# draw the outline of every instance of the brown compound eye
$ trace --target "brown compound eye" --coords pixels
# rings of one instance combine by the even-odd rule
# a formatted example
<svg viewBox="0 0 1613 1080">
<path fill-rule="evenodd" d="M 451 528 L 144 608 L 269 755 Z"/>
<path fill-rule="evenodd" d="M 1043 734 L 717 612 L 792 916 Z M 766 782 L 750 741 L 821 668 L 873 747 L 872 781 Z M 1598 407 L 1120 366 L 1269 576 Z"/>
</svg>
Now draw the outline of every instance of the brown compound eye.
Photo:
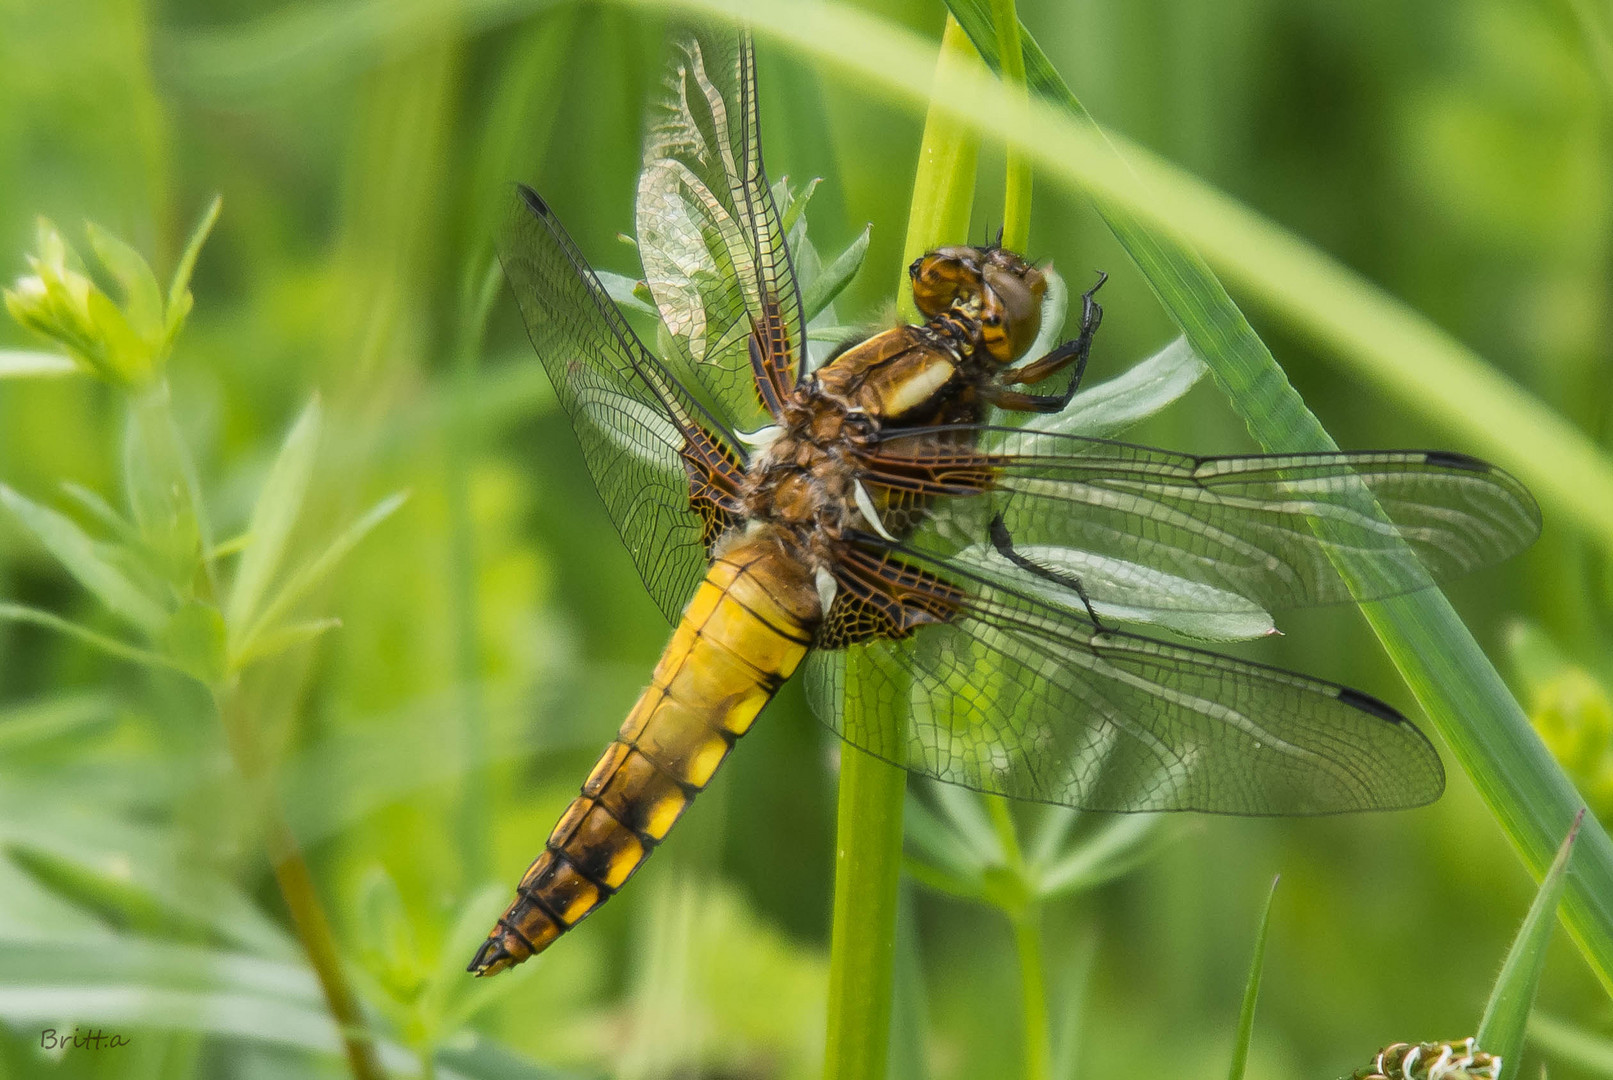
<svg viewBox="0 0 1613 1080">
<path fill-rule="evenodd" d="M 1011 363 L 1030 347 L 1039 332 L 1041 324 L 1041 303 L 1046 291 L 1046 279 L 1040 272 L 1026 266 L 1009 269 L 992 266 L 985 271 L 987 307 L 983 320 L 986 349 L 994 359 L 1003 364 Z"/>
</svg>

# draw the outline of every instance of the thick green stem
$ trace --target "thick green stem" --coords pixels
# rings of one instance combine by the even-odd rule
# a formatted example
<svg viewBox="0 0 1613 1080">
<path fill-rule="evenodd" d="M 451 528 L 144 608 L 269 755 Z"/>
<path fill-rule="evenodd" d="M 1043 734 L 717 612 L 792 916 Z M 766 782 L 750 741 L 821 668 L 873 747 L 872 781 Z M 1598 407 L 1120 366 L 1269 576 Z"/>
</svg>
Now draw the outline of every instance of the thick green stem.
<svg viewBox="0 0 1613 1080">
<path fill-rule="evenodd" d="M 265 825 L 267 851 L 279 891 L 291 917 L 294 930 L 314 970 L 332 1018 L 336 1021 L 351 1074 L 357 1080 L 384 1080 L 385 1075 L 357 999 L 346 978 L 331 926 L 318 896 L 310 870 L 268 780 L 265 757 L 250 717 L 245 716 L 238 688 L 231 686 L 214 689 L 214 700 L 234 762 Z"/>
<path fill-rule="evenodd" d="M 847 746 L 843 755 L 837 818 L 837 848 L 825 1065 L 825 1080 L 882 1080 L 889 1053 L 895 931 L 903 836 L 902 817 L 906 773 L 899 766 Z M 940 108 L 932 106 L 928 115 L 915 179 L 903 265 L 941 242 L 966 238 L 973 195 L 978 139 Z M 948 17 L 935 77 L 936 100 L 943 99 L 953 74 L 966 65 L 979 65 L 978 55 L 956 22 Z M 885 724 L 880 743 L 896 761 L 906 744 L 906 707 L 898 706 L 882 717 L 862 716 L 861 724 Z M 851 691 L 856 685 L 858 660 L 854 655 L 847 663 L 847 708 L 872 708 Z M 898 299 L 909 318 L 914 312 L 904 272 Z"/>
<path fill-rule="evenodd" d="M 838 833 L 829 981 L 828 1026 L 824 1075 L 827 1080 L 878 1080 L 885 1075 L 889 1044 L 895 929 L 903 831 L 902 821 L 906 771 L 847 745 L 842 758 L 838 806 Z"/>
<path fill-rule="evenodd" d="M 1040 904 L 1033 902 L 1013 923 L 1019 968 L 1023 1022 L 1023 1074 L 1026 1080 L 1048 1080 L 1051 1076 L 1051 1048 L 1049 1032 L 1045 973 L 1042 958 Z"/>
</svg>

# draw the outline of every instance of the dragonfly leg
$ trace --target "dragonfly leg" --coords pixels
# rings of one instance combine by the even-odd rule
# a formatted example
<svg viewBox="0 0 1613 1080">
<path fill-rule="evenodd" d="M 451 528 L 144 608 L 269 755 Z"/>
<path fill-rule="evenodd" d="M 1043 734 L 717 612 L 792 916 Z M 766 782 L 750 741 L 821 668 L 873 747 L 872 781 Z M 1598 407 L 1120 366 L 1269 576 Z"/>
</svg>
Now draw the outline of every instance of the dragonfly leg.
<svg viewBox="0 0 1613 1080">
<path fill-rule="evenodd" d="M 1023 555 L 1014 548 L 1012 538 L 1003 520 L 1002 514 L 998 512 L 991 521 L 990 530 L 993 545 L 1000 554 L 1015 565 L 1036 576 L 1073 590 L 1080 598 L 1090 619 L 1098 631 L 1107 629 L 1099 617 L 1079 577 L 1040 564 Z"/>
<path fill-rule="evenodd" d="M 1041 395 L 998 389 L 990 400 L 999 407 L 1013 411 L 1052 413 L 1062 411 L 1070 402 L 1079 388 L 1086 368 L 1093 340 L 1102 320 L 1103 308 L 1095 301 L 1095 294 L 1107 281 L 1107 273 L 1100 272 L 1097 282 L 1082 295 L 1082 319 L 1078 337 L 1060 345 L 1046 355 L 1025 366 L 1004 371 L 1002 381 L 1003 385 L 1035 385 L 1074 365 L 1074 371 L 1068 386 L 1062 393 Z"/>
</svg>

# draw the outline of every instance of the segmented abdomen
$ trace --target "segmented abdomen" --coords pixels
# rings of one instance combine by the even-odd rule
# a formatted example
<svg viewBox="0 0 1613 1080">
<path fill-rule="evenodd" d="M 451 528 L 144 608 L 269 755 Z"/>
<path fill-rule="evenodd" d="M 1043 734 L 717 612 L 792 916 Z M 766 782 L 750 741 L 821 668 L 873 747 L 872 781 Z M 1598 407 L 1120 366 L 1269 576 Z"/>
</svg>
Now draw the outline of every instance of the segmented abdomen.
<svg viewBox="0 0 1613 1080">
<path fill-rule="evenodd" d="M 736 543 L 715 560 L 684 613 L 644 693 L 551 834 L 545 849 L 522 877 L 517 896 L 468 966 L 477 975 L 495 974 L 542 950 L 601 904 L 628 880 L 705 786 L 736 741 L 804 657 L 822 608 L 808 570 L 784 555 L 770 532 L 763 530 Z"/>
</svg>

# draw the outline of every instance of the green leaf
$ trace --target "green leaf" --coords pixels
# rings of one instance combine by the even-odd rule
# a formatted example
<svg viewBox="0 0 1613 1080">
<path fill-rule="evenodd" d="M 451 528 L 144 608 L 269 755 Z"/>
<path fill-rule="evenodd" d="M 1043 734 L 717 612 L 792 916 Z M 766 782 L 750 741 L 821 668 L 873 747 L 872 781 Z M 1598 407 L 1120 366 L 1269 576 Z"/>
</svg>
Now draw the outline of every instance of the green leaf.
<svg viewBox="0 0 1613 1080">
<path fill-rule="evenodd" d="M 310 481 L 321 429 L 322 411 L 317 396 L 309 402 L 289 432 L 258 497 L 249 526 L 251 541 L 241 558 L 224 616 L 233 635 L 243 634 L 256 620 L 263 598 L 283 558 Z"/>
<path fill-rule="evenodd" d="M 72 481 L 64 481 L 61 485 L 63 492 L 85 509 L 127 546 L 137 546 L 141 539 L 134 526 L 98 494 Z"/>
<path fill-rule="evenodd" d="M 830 305 L 840 294 L 860 269 L 865 258 L 870 242 L 872 225 L 868 225 L 832 262 L 825 266 L 805 291 L 803 298 L 806 319 L 811 320 Z"/>
<path fill-rule="evenodd" d="M 320 554 L 294 572 L 265 608 L 262 615 L 241 639 L 239 650 L 242 656 L 253 650 L 255 641 L 266 633 L 329 574 L 367 534 L 398 510 L 408 500 L 408 492 L 394 494 L 382 500 L 335 537 Z M 237 656 L 236 665 L 244 662 Z"/>
<path fill-rule="evenodd" d="M 158 571 L 175 594 L 183 597 L 192 594 L 204 551 L 212 545 L 197 475 L 188 450 L 175 424 L 167 384 L 160 380 L 131 396 L 126 423 L 122 460 L 125 493 L 135 526 Z"/>
<path fill-rule="evenodd" d="M 175 270 L 169 287 L 164 335 L 165 350 L 171 346 L 193 305 L 193 300 L 189 286 L 200 251 L 220 215 L 222 207 L 222 195 L 215 195 L 189 238 Z"/>
<path fill-rule="evenodd" d="M 1184 835 L 1182 828 L 1168 827 L 1160 815 L 1142 814 L 1110 815 L 1100 828 L 1080 840 L 1072 850 L 1042 866 L 1036 876 L 1037 895 L 1044 900 L 1089 890 L 1127 874 L 1150 860 L 1168 845 Z"/>
<path fill-rule="evenodd" d="M 97 693 L 60 693 L 55 695 L 7 707 L 0 711 L 0 755 L 26 751 L 40 745 L 71 736 L 75 738 L 112 717 L 115 707 L 113 699 Z"/>
<path fill-rule="evenodd" d="M 0 500 L 67 570 L 76 579 L 110 610 L 147 634 L 154 635 L 165 621 L 165 614 L 160 604 L 140 589 L 103 553 L 103 549 L 74 522 L 63 515 L 28 499 L 8 486 L 0 483 Z"/>
<path fill-rule="evenodd" d="M 1500 1057 L 1504 1063 L 1517 1061 L 1523 1047 L 1525 1033 L 1538 982 L 1545 963 L 1547 946 L 1556 923 L 1558 906 L 1568 876 L 1567 872 L 1585 811 L 1581 811 L 1563 841 L 1512 944 L 1486 1005 L 1476 1036 L 1477 1045 L 1488 1053 Z"/>
<path fill-rule="evenodd" d="M 163 302 L 159 284 L 145 258 L 130 245 L 92 222 L 86 228 L 92 247 L 100 260 L 118 283 L 124 294 L 123 312 L 131 331 L 144 341 L 154 342 L 163 330 Z"/>
<path fill-rule="evenodd" d="M 174 612 L 163 632 L 162 639 L 164 650 L 176 666 L 209 686 L 219 684 L 226 675 L 226 630 L 222 616 L 215 606 L 201 601 L 191 600 Z"/>
<path fill-rule="evenodd" d="M 171 668 L 174 664 L 163 655 L 105 635 L 47 611 L 12 603 L 0 603 L 0 619 L 45 627 L 77 639 L 113 656 L 152 667 Z"/>
<path fill-rule="evenodd" d="M 331 617 L 294 622 L 274 627 L 254 636 L 246 650 L 234 658 L 233 667 L 240 668 L 312 641 L 327 632 L 342 627 L 342 621 L 338 618 Z"/>
<path fill-rule="evenodd" d="M 1241 1006 L 1232 1062 L 1229 1071 L 1229 1080 L 1243 1080 L 1252 1036 L 1255 1010 L 1259 994 L 1271 912 L 1279 878 L 1273 880 L 1261 914 L 1256 940 Z"/>
<path fill-rule="evenodd" d="M 641 295 L 641 281 L 618 273 L 596 269 L 596 275 L 608 294 L 618 305 L 626 310 L 658 318 L 658 309 Z"/>
<path fill-rule="evenodd" d="M 71 358 L 60 354 L 38 351 L 10 349 L 0 349 L 0 379 L 13 379 L 51 377 L 82 373 L 82 367 Z"/>
<path fill-rule="evenodd" d="M 1155 414 L 1177 400 L 1195 385 L 1208 369 L 1184 337 L 1178 337 L 1159 352 L 1136 364 L 1120 375 L 1091 387 L 1084 387 L 1063 411 L 1043 417 L 1037 417 L 1023 425 L 1028 430 L 1072 433 L 1095 437 L 1111 437 Z"/>
</svg>

